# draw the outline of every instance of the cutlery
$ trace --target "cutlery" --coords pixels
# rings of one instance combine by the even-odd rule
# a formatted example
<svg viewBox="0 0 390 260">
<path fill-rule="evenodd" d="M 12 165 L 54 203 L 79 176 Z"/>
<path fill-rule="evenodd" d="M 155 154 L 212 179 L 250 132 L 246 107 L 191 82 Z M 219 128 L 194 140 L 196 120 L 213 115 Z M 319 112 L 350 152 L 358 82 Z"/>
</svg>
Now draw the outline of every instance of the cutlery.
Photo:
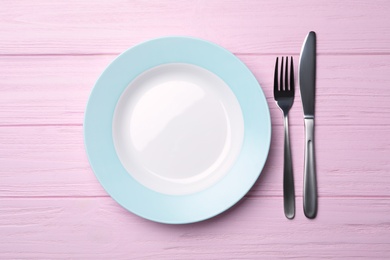
<svg viewBox="0 0 390 260">
<path fill-rule="evenodd" d="M 315 218 L 317 213 L 317 187 L 314 150 L 314 119 L 315 97 L 316 64 L 316 34 L 312 30 L 307 36 L 303 45 L 301 52 L 299 66 L 299 78 L 300 90 L 304 113 L 305 135 L 304 183 L 303 201 L 304 213 L 307 218 Z"/>
<path fill-rule="evenodd" d="M 289 219 L 294 218 L 295 214 L 295 195 L 292 163 L 290 145 L 288 125 L 288 113 L 293 104 L 295 91 L 294 88 L 294 78 L 293 59 L 291 56 L 290 73 L 290 80 L 288 77 L 288 57 L 286 57 L 285 70 L 283 70 L 283 56 L 281 59 L 280 76 L 279 85 L 278 82 L 278 58 L 276 58 L 274 77 L 274 98 L 278 106 L 283 113 L 284 121 L 284 154 L 283 177 L 283 186 L 284 206 L 284 210 L 285 216 Z"/>
</svg>

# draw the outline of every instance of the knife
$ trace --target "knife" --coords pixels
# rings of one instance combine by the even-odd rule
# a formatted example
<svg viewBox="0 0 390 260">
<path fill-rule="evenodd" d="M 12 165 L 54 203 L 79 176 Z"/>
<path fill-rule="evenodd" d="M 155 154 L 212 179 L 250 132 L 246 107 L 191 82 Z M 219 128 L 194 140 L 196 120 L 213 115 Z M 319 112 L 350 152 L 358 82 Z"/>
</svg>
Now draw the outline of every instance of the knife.
<svg viewBox="0 0 390 260">
<path fill-rule="evenodd" d="M 304 182 L 303 203 L 305 216 L 308 218 L 315 218 L 317 213 L 317 189 L 316 172 L 314 150 L 314 119 L 315 97 L 316 66 L 316 34 L 312 30 L 307 36 L 303 45 L 301 52 L 299 66 L 299 79 L 301 98 L 303 106 L 305 130 L 305 145 Z"/>
</svg>

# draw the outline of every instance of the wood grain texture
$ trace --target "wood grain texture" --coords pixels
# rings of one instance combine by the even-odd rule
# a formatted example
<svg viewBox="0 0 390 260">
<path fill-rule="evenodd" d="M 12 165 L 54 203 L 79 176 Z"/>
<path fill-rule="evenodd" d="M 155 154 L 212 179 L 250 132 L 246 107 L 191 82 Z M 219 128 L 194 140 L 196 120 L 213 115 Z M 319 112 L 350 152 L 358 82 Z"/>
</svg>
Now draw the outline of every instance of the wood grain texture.
<svg viewBox="0 0 390 260">
<path fill-rule="evenodd" d="M 97 196 L 107 196 L 95 177 L 89 165 L 84 148 L 82 126 L 21 126 L 16 127 L 0 127 L 0 169 L 2 183 L 0 189 L 0 197 Z M 344 126 L 340 127 L 326 126 L 318 126 L 316 132 L 318 182 L 319 186 L 319 195 L 327 197 L 338 196 L 345 197 L 352 196 L 359 197 L 390 196 L 389 184 L 390 180 L 390 166 L 388 158 L 390 151 L 390 139 L 382 136 L 388 136 L 388 126 L 376 126 L 375 133 L 369 128 L 365 126 Z M 283 126 L 274 124 L 272 132 L 272 142 L 268 160 L 259 180 L 247 196 L 282 196 L 283 144 Z M 304 131 L 303 126 L 293 126 L 290 130 L 297 196 L 301 196 L 302 192 L 303 175 Z M 368 140 L 361 137 L 371 135 Z"/>
<path fill-rule="evenodd" d="M 260 1 L 214 0 L 118 1 L 58 1 L 40 0 L 32 2 L 7 0 L 1 2 L 0 15 L 0 192 L 0 259 L 293 259 L 390 259 L 390 162 L 388 158 L 390 153 L 390 46 L 389 1 L 338 1 L 334 0 Z M 84 110 L 92 87 L 102 71 L 119 53 L 145 40 L 167 35 L 181 35 L 198 37 L 217 43 L 235 54 L 248 66 L 260 83 L 269 104 L 272 121 L 272 142 L 268 160 L 258 181 L 247 195 L 236 206 L 213 219 L 189 225 L 162 225 L 142 219 L 126 211 L 107 195 L 95 177 L 89 165 L 83 142 L 83 124 Z M 307 220 L 302 213 L 303 129 L 302 107 L 298 89 L 290 117 L 293 161 L 297 199 L 297 215 L 292 222 L 283 216 L 282 180 L 283 130 L 281 113 L 274 103 L 272 89 L 275 56 L 293 55 L 297 73 L 300 47 L 309 30 L 316 30 L 318 38 L 316 123 L 316 151 L 319 191 L 319 210 L 317 219 Z"/>
<path fill-rule="evenodd" d="M 299 210 L 294 221 L 287 220 L 282 214 L 282 198 L 265 197 L 260 199 L 247 198 L 227 212 L 212 219 L 190 225 L 165 225 L 153 223 L 128 213 L 109 198 L 49 199 L 0 199 L 0 210 L 2 217 L 0 221 L 0 259 L 7 259 L 46 259 L 74 258 L 93 259 L 268 259 L 272 258 L 325 259 L 338 259 L 346 257 L 353 259 L 383 259 L 390 254 L 390 224 L 388 214 L 390 199 L 328 198 L 322 200 L 318 218 L 313 221 L 308 221 Z M 297 202 L 299 206 L 303 201 L 299 198 Z M 241 214 L 248 211 L 251 214 Z"/>
<path fill-rule="evenodd" d="M 174 35 L 188 35 L 208 39 L 221 45 L 236 53 L 299 53 L 302 41 L 308 31 L 315 29 L 318 33 L 318 39 L 321 43 L 318 47 L 319 53 L 389 53 L 390 24 L 388 18 L 389 2 L 385 0 L 379 1 L 349 1 L 325 0 L 313 2 L 309 0 L 301 0 L 292 2 L 248 0 L 244 2 L 235 0 L 223 1 L 198 0 L 194 1 L 179 0 L 153 1 L 98 1 L 92 5 L 87 1 L 58 1 L 42 0 L 38 2 L 12 1 L 3 1 L 0 13 L 0 35 L 7 35 L 0 46 L 0 54 L 55 54 L 117 53 L 141 41 L 161 36 Z"/>
<path fill-rule="evenodd" d="M 82 124 L 88 97 L 95 82 L 104 68 L 115 58 L 114 54 L 105 56 L 63 56 L 1 57 L 0 66 L 4 73 L 0 80 L 0 87 L 2 94 L 0 98 L 0 125 L 53 125 Z M 346 56 L 327 55 L 318 57 L 317 90 L 316 105 L 317 125 L 359 125 L 363 122 L 368 125 L 390 125 L 390 107 L 388 103 L 390 96 L 389 86 L 390 82 L 390 55 L 380 56 L 368 56 L 364 55 Z M 282 124 L 281 113 L 273 100 L 273 71 L 275 60 L 275 56 L 239 55 L 238 57 L 248 66 L 257 78 L 268 101 L 272 119 L 275 124 Z M 294 105 L 290 113 L 291 125 L 302 125 L 303 121 L 302 110 L 299 88 L 297 88 Z M 297 72 L 299 56 L 295 56 L 295 68 Z"/>
</svg>

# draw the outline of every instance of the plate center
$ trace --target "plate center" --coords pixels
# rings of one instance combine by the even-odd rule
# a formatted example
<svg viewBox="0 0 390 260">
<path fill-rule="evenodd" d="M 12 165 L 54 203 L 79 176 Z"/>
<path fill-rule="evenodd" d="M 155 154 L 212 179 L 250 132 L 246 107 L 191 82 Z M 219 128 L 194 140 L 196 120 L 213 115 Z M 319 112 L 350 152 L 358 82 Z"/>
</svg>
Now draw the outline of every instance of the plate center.
<svg viewBox="0 0 390 260">
<path fill-rule="evenodd" d="M 243 139 L 244 125 L 240 106 L 233 93 L 223 80 L 206 69 L 190 64 L 175 63 L 157 66 L 143 73 L 130 83 L 118 101 L 113 120 L 113 138 L 118 157 L 129 174 L 143 185 L 158 192 L 177 195 L 197 192 L 210 186 L 224 176 L 232 166 L 240 151 Z"/>
</svg>

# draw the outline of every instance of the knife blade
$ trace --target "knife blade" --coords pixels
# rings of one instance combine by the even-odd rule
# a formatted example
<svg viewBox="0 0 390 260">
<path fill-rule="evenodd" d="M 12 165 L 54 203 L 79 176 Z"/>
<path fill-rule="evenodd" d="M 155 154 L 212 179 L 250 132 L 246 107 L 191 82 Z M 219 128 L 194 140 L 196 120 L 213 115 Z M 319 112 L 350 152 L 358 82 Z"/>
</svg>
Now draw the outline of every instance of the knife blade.
<svg viewBox="0 0 390 260">
<path fill-rule="evenodd" d="M 304 212 L 307 218 L 315 218 L 317 213 L 317 186 L 315 162 L 314 149 L 314 122 L 315 100 L 316 67 L 316 32 L 310 31 L 304 42 L 301 52 L 299 66 L 299 79 L 301 98 L 303 106 L 305 130 L 305 152 L 304 175 L 304 183 L 303 202 Z"/>
</svg>

